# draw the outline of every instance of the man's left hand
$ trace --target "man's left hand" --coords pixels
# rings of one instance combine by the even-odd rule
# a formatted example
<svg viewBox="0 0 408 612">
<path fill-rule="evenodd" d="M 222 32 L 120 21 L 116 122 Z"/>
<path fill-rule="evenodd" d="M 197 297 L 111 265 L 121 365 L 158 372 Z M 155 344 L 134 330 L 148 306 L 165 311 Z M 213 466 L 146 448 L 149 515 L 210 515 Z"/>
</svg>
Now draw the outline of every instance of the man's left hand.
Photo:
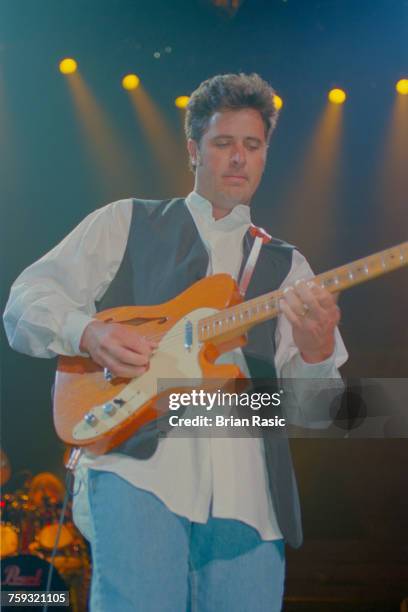
<svg viewBox="0 0 408 612">
<path fill-rule="evenodd" d="M 318 286 L 315 282 L 311 281 L 298 281 L 295 285 L 284 290 L 284 294 L 279 303 L 281 311 L 291 323 L 294 340 L 304 361 L 310 363 L 317 363 L 323 361 L 333 354 L 335 343 L 335 329 L 340 319 L 340 310 L 336 303 L 336 298 L 325 289 Z"/>
</svg>

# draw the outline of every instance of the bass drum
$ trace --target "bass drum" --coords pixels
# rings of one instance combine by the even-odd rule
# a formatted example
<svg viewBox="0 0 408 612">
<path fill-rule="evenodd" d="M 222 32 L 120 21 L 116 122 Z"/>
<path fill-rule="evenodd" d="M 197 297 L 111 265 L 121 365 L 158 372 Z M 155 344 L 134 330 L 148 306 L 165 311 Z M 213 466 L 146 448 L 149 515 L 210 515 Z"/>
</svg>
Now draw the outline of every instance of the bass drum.
<svg viewBox="0 0 408 612">
<path fill-rule="evenodd" d="M 48 575 L 51 566 L 48 562 L 36 556 L 30 555 L 18 555 L 4 558 L 1 564 L 1 588 L 2 592 L 6 593 L 10 591 L 23 591 L 29 593 L 33 593 L 46 590 Z M 54 591 L 64 591 L 68 593 L 69 589 L 54 566 L 50 590 L 51 598 Z M 62 612 L 60 610 L 68 610 L 72 612 L 72 606 L 66 607 L 54 606 L 50 603 L 48 611 Z M 1 607 L 2 611 L 8 610 L 12 612 L 16 611 L 16 606 L 9 606 L 5 605 Z M 19 604 L 18 609 L 32 612 L 33 607 Z M 43 609 L 41 605 L 39 609 Z"/>
<path fill-rule="evenodd" d="M 38 528 L 38 509 L 32 505 L 23 490 L 19 490 L 12 494 L 5 494 L 0 500 L 0 519 L 1 517 L 0 532 L 1 537 L 0 546 L 0 556 L 2 560 L 5 557 L 18 555 L 22 553 L 29 552 L 29 544 L 34 540 L 34 536 Z"/>
</svg>

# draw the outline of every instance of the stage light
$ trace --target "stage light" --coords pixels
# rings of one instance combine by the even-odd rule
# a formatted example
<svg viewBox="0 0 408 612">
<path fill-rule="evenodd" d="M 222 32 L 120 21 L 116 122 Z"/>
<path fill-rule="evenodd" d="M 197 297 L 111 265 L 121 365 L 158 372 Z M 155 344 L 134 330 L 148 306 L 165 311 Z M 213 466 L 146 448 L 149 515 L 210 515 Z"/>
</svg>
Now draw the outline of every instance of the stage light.
<svg viewBox="0 0 408 612">
<path fill-rule="evenodd" d="M 396 86 L 396 90 L 399 94 L 406 95 L 408 94 L 408 79 L 401 79 L 397 82 Z"/>
<path fill-rule="evenodd" d="M 346 94 L 343 89 L 335 88 L 329 91 L 328 97 L 329 101 L 335 104 L 342 104 L 345 102 L 346 98 Z"/>
<path fill-rule="evenodd" d="M 180 96 L 175 99 L 175 104 L 177 108 L 184 109 L 186 108 L 188 104 L 190 99 L 189 96 L 187 96 L 183 95 L 185 96 Z"/>
<path fill-rule="evenodd" d="M 66 74 L 71 74 L 77 71 L 77 63 L 74 59 L 70 58 L 65 58 L 60 62 L 59 67 L 61 73 Z"/>
<path fill-rule="evenodd" d="M 130 90 L 134 90 L 139 86 L 140 82 L 140 80 L 138 76 L 134 74 L 127 74 L 122 80 L 122 84 L 123 88 L 130 91 Z"/>
<path fill-rule="evenodd" d="M 276 110 L 280 110 L 282 108 L 283 104 L 283 100 L 281 97 L 276 94 L 273 97 L 274 107 L 275 105 Z"/>
</svg>

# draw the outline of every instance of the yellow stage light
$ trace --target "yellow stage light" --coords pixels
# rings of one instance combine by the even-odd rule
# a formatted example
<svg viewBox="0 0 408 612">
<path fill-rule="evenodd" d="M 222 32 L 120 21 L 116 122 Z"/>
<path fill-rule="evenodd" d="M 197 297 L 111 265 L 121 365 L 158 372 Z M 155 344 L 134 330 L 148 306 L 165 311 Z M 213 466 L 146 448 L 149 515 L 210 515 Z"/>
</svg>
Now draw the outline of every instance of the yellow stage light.
<svg viewBox="0 0 408 612">
<path fill-rule="evenodd" d="M 134 90 L 138 87 L 140 83 L 140 79 L 137 75 L 133 74 L 127 74 L 122 80 L 122 84 L 123 88 L 130 91 L 130 90 Z"/>
<path fill-rule="evenodd" d="M 399 94 L 406 95 L 408 94 L 408 79 L 401 79 L 397 82 L 396 86 L 396 90 Z"/>
<path fill-rule="evenodd" d="M 273 97 L 274 107 L 275 105 L 276 110 L 280 110 L 282 108 L 283 104 L 283 99 L 279 96 L 275 94 Z"/>
<path fill-rule="evenodd" d="M 74 59 L 70 58 L 65 58 L 60 62 L 59 67 L 61 73 L 66 74 L 71 74 L 77 71 L 77 63 Z"/>
<path fill-rule="evenodd" d="M 329 91 L 328 97 L 329 101 L 335 104 L 342 104 L 345 102 L 346 98 L 346 94 L 344 90 L 337 88 L 335 88 Z"/>
<path fill-rule="evenodd" d="M 190 98 L 191 97 L 183 95 L 185 96 L 180 96 L 175 99 L 175 106 L 181 109 L 185 109 L 189 102 Z"/>
</svg>

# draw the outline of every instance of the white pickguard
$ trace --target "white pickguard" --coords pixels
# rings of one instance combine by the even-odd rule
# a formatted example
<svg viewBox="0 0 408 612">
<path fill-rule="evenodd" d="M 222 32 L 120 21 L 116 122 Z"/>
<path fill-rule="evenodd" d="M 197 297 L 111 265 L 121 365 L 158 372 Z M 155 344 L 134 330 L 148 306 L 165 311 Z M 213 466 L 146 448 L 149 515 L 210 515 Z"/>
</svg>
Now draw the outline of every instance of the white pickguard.
<svg viewBox="0 0 408 612">
<path fill-rule="evenodd" d="M 89 411 L 96 418 L 95 422 L 91 424 L 82 419 L 73 429 L 73 437 L 79 441 L 91 440 L 100 435 L 107 433 L 137 411 L 144 404 L 158 393 L 160 380 L 172 379 L 178 382 L 183 380 L 200 379 L 202 375 L 198 357 L 202 344 L 198 341 L 197 324 L 200 319 L 219 312 L 215 309 L 207 308 L 200 308 L 190 313 L 173 326 L 162 338 L 158 348 L 150 361 L 150 368 L 145 374 L 131 380 L 127 386 L 115 397 L 108 403 L 115 408 L 111 414 L 107 414 L 105 405 L 96 406 Z M 188 320 L 193 326 L 192 343 L 189 348 L 185 348 L 185 325 Z M 119 407 L 114 407 L 114 400 L 123 400 L 123 405 Z"/>
</svg>

